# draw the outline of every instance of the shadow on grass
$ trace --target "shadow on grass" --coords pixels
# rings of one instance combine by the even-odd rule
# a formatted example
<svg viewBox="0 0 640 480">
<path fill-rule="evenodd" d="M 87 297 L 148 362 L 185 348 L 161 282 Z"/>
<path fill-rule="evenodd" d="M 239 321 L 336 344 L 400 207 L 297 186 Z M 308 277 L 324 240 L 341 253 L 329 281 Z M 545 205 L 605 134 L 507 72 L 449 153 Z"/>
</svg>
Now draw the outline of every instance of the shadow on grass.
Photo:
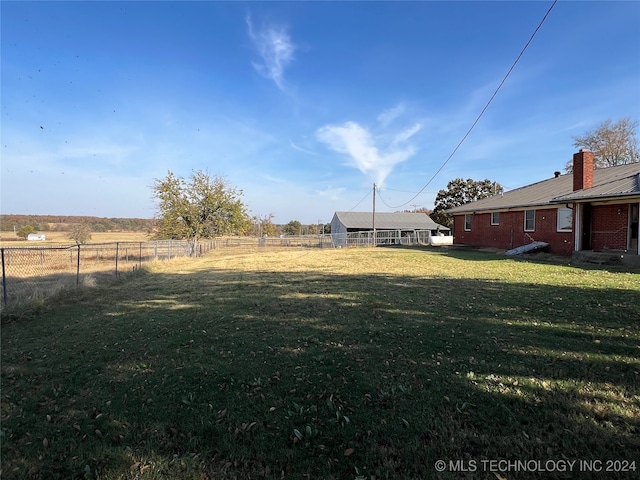
<svg viewBox="0 0 640 480">
<path fill-rule="evenodd" d="M 448 256 L 462 260 L 485 261 L 508 261 L 521 262 L 545 265 L 559 265 L 570 266 L 575 269 L 587 271 L 606 271 L 612 273 L 618 273 L 623 272 L 636 273 L 640 273 L 640 268 L 629 265 L 614 265 L 592 264 L 576 262 L 570 257 L 557 254 L 551 254 L 544 252 L 534 252 L 511 256 L 507 256 L 503 251 L 499 252 L 493 253 L 475 248 L 421 247 L 422 250 L 447 254 Z M 416 248 L 414 247 L 403 247 L 406 248 Z"/>
<path fill-rule="evenodd" d="M 484 280 L 378 275 L 337 275 L 314 271 L 296 273 L 212 271 L 206 273 L 145 275 L 98 292 L 91 298 L 50 311 L 32 323 L 6 325 L 2 337 L 2 473 L 5 478 L 164 478 L 373 478 L 459 478 L 461 473 L 435 471 L 435 460 L 467 462 L 484 459 L 538 460 L 637 460 L 640 447 L 640 361 L 640 297 L 637 290 L 586 288 Z M 550 472 L 551 478 L 591 478 L 591 472 Z M 501 472 L 509 478 L 531 478 L 533 472 Z M 472 477 L 494 477 L 492 472 L 479 470 Z M 629 472 L 608 472 L 613 477 L 628 478 Z"/>
</svg>

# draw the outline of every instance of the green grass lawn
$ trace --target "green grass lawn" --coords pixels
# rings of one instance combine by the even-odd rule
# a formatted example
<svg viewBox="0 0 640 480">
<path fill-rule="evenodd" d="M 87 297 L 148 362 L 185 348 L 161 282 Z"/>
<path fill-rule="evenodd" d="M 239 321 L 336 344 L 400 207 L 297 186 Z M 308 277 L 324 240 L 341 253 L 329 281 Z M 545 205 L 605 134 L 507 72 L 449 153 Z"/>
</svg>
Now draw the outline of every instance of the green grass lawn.
<svg viewBox="0 0 640 480">
<path fill-rule="evenodd" d="M 200 479 L 272 478 L 371 479 L 467 478 L 637 478 L 640 462 L 640 273 L 621 270 L 592 269 L 510 259 L 486 253 L 391 248 L 361 249 L 236 252 L 213 252 L 200 259 L 153 264 L 148 270 L 113 284 L 64 293 L 39 314 L 16 320 L 6 311 L 2 327 L 2 469 L 1 478 Z M 535 461 L 602 461 L 600 473 L 571 470 L 546 473 L 493 469 L 487 460 Z M 445 472 L 436 471 L 436 460 L 446 461 Z M 451 469 L 474 469 L 462 474 Z"/>
</svg>

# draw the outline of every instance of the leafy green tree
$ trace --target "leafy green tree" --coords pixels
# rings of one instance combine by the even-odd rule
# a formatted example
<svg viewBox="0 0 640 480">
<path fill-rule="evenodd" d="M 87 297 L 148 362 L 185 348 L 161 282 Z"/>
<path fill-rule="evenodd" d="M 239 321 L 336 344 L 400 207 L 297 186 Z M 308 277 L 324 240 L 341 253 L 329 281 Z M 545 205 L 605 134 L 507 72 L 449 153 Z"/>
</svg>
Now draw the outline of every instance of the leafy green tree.
<svg viewBox="0 0 640 480">
<path fill-rule="evenodd" d="M 587 149 L 594 153 L 595 168 L 605 168 L 618 165 L 640 162 L 640 149 L 636 135 L 639 122 L 628 117 L 620 120 L 613 125 L 610 119 L 603 122 L 595 129 L 587 132 L 581 136 L 573 136 L 574 147 Z M 573 169 L 573 163 L 570 159 L 565 166 L 565 170 L 570 173 Z"/>
<path fill-rule="evenodd" d="M 67 236 L 78 244 L 84 244 L 88 242 L 91 238 L 91 230 L 90 226 L 86 223 L 75 223 L 70 226 Z"/>
<path fill-rule="evenodd" d="M 35 233 L 37 232 L 35 228 L 31 225 L 26 225 L 21 227 L 21 228 L 17 230 L 16 235 L 21 238 L 25 239 L 27 238 L 29 234 Z"/>
<path fill-rule="evenodd" d="M 437 193 L 434 205 L 434 209 L 430 216 L 435 222 L 451 228 L 453 225 L 453 220 L 451 216 L 446 214 L 445 210 L 494 195 L 503 193 L 503 187 L 498 183 L 487 179 L 480 181 L 476 181 L 472 179 L 463 180 L 461 177 L 448 182 L 446 190 L 441 190 Z"/>
<path fill-rule="evenodd" d="M 293 220 L 289 222 L 282 228 L 283 233 L 287 235 L 294 236 L 301 235 L 302 230 L 302 226 L 301 222 L 296 220 Z"/>
<path fill-rule="evenodd" d="M 187 179 L 174 175 L 170 170 L 164 179 L 155 179 L 153 189 L 154 198 L 158 201 L 159 213 L 157 219 L 157 238 L 166 239 L 187 239 L 191 241 L 194 253 L 199 239 L 231 234 L 243 234 L 252 226 L 246 207 L 241 199 L 242 191 L 230 186 L 222 176 L 211 177 L 206 171 L 197 170 Z"/>
</svg>

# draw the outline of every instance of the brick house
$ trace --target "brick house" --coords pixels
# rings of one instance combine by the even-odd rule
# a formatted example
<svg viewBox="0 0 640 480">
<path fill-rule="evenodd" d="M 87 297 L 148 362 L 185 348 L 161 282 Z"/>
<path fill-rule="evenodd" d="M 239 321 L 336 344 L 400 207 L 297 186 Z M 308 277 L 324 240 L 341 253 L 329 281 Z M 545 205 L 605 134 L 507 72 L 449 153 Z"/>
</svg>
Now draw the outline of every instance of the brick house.
<svg viewBox="0 0 640 480">
<path fill-rule="evenodd" d="M 586 250 L 600 251 L 604 250 L 623 251 L 640 256 L 640 246 L 638 240 L 640 200 L 640 162 L 595 170 L 593 152 L 581 150 L 573 156 L 573 173 L 562 175 L 558 172 L 551 178 L 494 196 L 447 210 L 454 218 L 454 244 L 462 244 L 480 247 L 490 247 L 508 250 L 535 242 L 548 242 L 547 252 L 570 256 L 575 252 Z"/>
</svg>

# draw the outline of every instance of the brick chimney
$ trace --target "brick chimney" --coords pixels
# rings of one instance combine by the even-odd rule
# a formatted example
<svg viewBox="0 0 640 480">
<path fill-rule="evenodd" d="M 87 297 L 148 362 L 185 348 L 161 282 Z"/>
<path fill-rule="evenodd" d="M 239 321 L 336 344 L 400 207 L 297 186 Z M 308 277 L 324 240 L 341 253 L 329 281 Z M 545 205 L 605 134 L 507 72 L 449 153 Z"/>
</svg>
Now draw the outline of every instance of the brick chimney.
<svg viewBox="0 0 640 480">
<path fill-rule="evenodd" d="M 573 155 L 573 191 L 589 188 L 593 187 L 594 158 L 594 154 L 588 150 L 580 149 L 581 150 Z"/>
</svg>

